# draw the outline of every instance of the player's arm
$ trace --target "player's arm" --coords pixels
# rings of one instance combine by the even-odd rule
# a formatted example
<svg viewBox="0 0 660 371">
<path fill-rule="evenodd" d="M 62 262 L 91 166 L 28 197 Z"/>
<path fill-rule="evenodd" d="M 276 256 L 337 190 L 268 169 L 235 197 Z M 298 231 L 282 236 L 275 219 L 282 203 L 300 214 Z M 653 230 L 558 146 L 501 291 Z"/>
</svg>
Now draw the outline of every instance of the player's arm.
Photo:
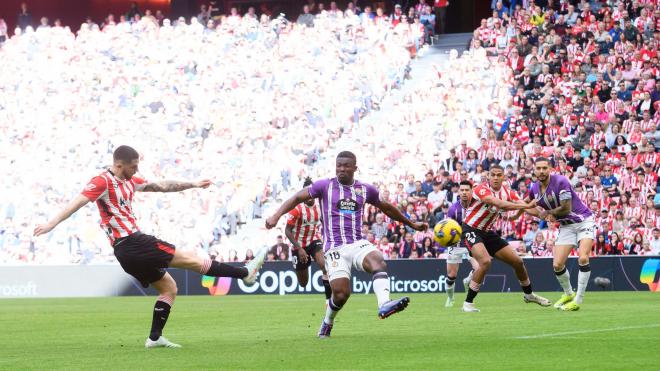
<svg viewBox="0 0 660 371">
<path fill-rule="evenodd" d="M 267 229 L 271 229 L 277 225 L 277 223 L 281 217 L 293 209 L 299 204 L 306 201 L 312 199 L 310 192 L 309 187 L 306 187 L 299 191 L 290 198 L 286 200 L 274 214 L 270 217 L 266 219 L 265 223 Z"/>
<path fill-rule="evenodd" d="M 517 210 L 522 210 L 534 208 L 536 205 L 536 201 L 528 202 L 513 202 L 502 200 L 491 195 L 486 196 L 481 198 L 481 201 L 489 205 L 494 206 L 506 211 Z"/>
<path fill-rule="evenodd" d="M 79 194 L 65 206 L 65 208 L 58 213 L 58 214 L 45 224 L 37 225 L 34 230 L 34 236 L 39 236 L 48 233 L 63 221 L 69 218 L 73 214 L 88 203 L 90 199 L 84 195 Z"/>
<path fill-rule="evenodd" d="M 291 243 L 294 249 L 296 250 L 301 263 L 306 264 L 308 259 L 307 253 L 305 251 L 299 244 L 295 237 L 294 230 L 294 225 L 287 223 L 285 230 L 285 235 Z"/>
<path fill-rule="evenodd" d="M 522 216 L 523 213 L 526 213 L 532 216 L 539 218 L 541 218 L 541 214 L 539 210 L 539 208 L 535 207 L 523 210 L 518 210 L 518 211 L 515 215 L 508 218 L 508 220 L 513 221 L 517 220 L 518 218 Z M 529 197 L 525 197 L 524 202 L 527 203 L 531 202 L 531 200 Z"/>
<path fill-rule="evenodd" d="M 294 230 L 294 226 L 290 224 L 287 223 L 286 227 L 285 228 L 285 235 L 291 243 L 294 248 L 295 249 L 299 249 L 301 248 L 298 242 L 295 238 Z"/>
<path fill-rule="evenodd" d="M 543 219 L 549 215 L 555 216 L 553 217 L 558 218 L 567 216 L 571 212 L 572 206 L 572 201 L 571 197 L 566 199 L 560 199 L 560 206 L 554 209 L 541 211 L 541 215 Z"/>
<path fill-rule="evenodd" d="M 413 222 L 403 215 L 399 209 L 395 206 L 389 202 L 381 200 L 377 200 L 373 204 L 389 217 L 396 221 L 400 222 L 418 231 L 425 231 L 428 227 L 427 223 L 419 223 Z"/>
<path fill-rule="evenodd" d="M 149 192 L 178 192 L 193 188 L 208 188 L 212 184 L 211 180 L 206 179 L 201 181 L 193 182 L 187 182 L 167 180 L 163 181 L 151 182 L 147 182 L 136 187 L 136 191 Z"/>
</svg>

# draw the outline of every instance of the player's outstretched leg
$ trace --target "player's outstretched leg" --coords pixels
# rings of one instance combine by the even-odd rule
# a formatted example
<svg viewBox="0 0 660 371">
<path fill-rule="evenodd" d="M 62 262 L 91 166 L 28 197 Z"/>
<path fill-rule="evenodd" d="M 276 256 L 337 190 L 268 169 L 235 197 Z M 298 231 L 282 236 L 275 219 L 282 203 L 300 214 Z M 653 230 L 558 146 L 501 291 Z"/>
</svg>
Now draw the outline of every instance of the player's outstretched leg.
<svg viewBox="0 0 660 371">
<path fill-rule="evenodd" d="M 263 247 L 257 251 L 253 259 L 243 267 L 237 267 L 227 264 L 218 262 L 210 259 L 197 256 L 194 252 L 177 250 L 169 266 L 174 267 L 192 270 L 207 276 L 241 278 L 246 284 L 250 285 L 254 283 L 258 272 L 264 262 L 267 248 Z"/>
<path fill-rule="evenodd" d="M 557 246 L 557 244 L 553 250 L 553 269 L 561 287 L 564 292 L 558 301 L 555 302 L 554 307 L 558 309 L 570 302 L 575 298 L 575 294 L 571 285 L 569 272 L 567 270 L 565 265 L 568 257 L 573 246 L 569 245 L 563 245 Z"/>
<path fill-rule="evenodd" d="M 528 303 L 536 303 L 542 306 L 549 306 L 552 304 L 549 300 L 534 293 L 532 287 L 525 265 L 521 257 L 516 254 L 513 248 L 509 244 L 495 253 L 496 257 L 514 268 L 516 275 L 519 280 L 522 290 L 524 293 L 524 301 Z"/>
<path fill-rule="evenodd" d="M 589 255 L 592 249 L 593 243 L 593 239 L 584 239 L 579 242 L 579 256 L 578 260 L 579 266 L 578 281 L 578 285 L 574 300 L 567 303 L 560 308 L 565 311 L 576 311 L 580 309 L 589 280 L 591 272 L 589 261 Z"/>
<path fill-rule="evenodd" d="M 318 338 L 329 338 L 333 327 L 335 318 L 350 296 L 350 278 L 344 276 L 344 277 L 335 278 L 329 282 L 332 288 L 332 295 L 328 301 L 328 305 L 326 309 L 326 313 L 318 333 Z"/>
<path fill-rule="evenodd" d="M 372 273 L 372 282 L 374 292 L 377 298 L 378 306 L 378 317 L 382 319 L 386 318 L 396 313 L 404 310 L 408 305 L 410 301 L 409 297 L 404 297 L 390 301 L 390 284 L 389 277 L 386 270 L 387 266 L 380 251 L 374 249 L 366 255 L 362 263 L 363 270 L 368 273 Z"/>
<path fill-rule="evenodd" d="M 169 348 L 180 348 L 181 345 L 173 343 L 162 336 L 162 332 L 168 319 L 170 311 L 177 293 L 177 287 L 176 283 L 169 273 L 166 273 L 161 279 L 152 283 L 153 287 L 159 292 L 159 296 L 155 304 L 154 308 L 151 331 L 145 343 L 146 348 L 166 347 Z"/>
</svg>

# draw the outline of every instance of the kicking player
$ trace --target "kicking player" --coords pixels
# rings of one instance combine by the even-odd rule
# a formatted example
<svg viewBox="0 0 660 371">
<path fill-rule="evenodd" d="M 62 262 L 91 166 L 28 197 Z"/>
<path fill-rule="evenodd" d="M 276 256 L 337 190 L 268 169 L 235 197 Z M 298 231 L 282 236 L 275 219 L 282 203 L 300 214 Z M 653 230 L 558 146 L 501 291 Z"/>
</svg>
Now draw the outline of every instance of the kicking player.
<svg viewBox="0 0 660 371">
<path fill-rule="evenodd" d="M 522 202 L 514 192 L 502 184 L 504 177 L 504 169 L 497 164 L 490 167 L 488 182 L 479 185 L 473 189 L 473 201 L 467 211 L 462 227 L 463 231 L 462 236 L 464 242 L 480 266 L 474 271 L 463 307 L 463 312 L 479 312 L 473 302 L 479 291 L 481 285 L 494 257 L 513 267 L 524 294 L 524 301 L 528 303 L 533 302 L 543 306 L 551 305 L 549 300 L 533 293 L 531 283 L 523 260 L 505 240 L 490 229 L 502 210 L 524 210 L 537 207 L 535 202 Z"/>
<path fill-rule="evenodd" d="M 354 179 L 354 174 L 357 170 L 356 157 L 352 152 L 343 151 L 336 157 L 336 177 L 317 181 L 310 187 L 305 188 L 283 203 L 275 213 L 266 220 L 266 228 L 270 229 L 276 226 L 279 219 L 300 203 L 313 199 L 319 199 L 323 225 L 323 235 L 326 266 L 332 291 L 325 317 L 318 333 L 319 338 L 326 338 L 330 336 L 335 317 L 351 295 L 350 283 L 352 267 L 372 274 L 373 286 L 378 302 L 378 316 L 382 319 L 405 309 L 409 302 L 408 296 L 390 301 L 389 292 L 390 284 L 383 255 L 374 245 L 365 240 L 361 232 L 361 224 L 364 207 L 367 203 L 376 206 L 391 218 L 419 231 L 427 230 L 427 224 L 413 222 L 408 219 L 393 205 L 386 201 L 380 200 L 378 190 L 373 186 Z"/>
<path fill-rule="evenodd" d="M 308 269 L 311 264 L 312 257 L 317 262 L 322 272 L 322 282 L 325 290 L 326 302 L 330 299 L 331 293 L 331 289 L 327 275 L 323 253 L 323 246 L 320 240 L 319 230 L 321 213 L 313 198 L 298 205 L 287 214 L 287 224 L 285 228 L 285 234 L 293 246 L 292 258 L 295 271 L 300 285 L 304 287 L 308 284 L 309 276 Z M 312 179 L 306 178 L 302 187 L 308 187 L 312 185 Z"/>
<path fill-rule="evenodd" d="M 472 270 L 469 274 L 463 281 L 466 291 L 469 286 L 474 270 L 478 268 L 478 263 L 473 257 L 469 256 L 469 252 L 461 241 L 455 245 L 448 247 L 447 266 L 446 290 L 448 296 L 444 307 L 453 307 L 454 303 L 454 296 L 455 282 L 459 266 L 466 256 L 472 266 Z M 450 206 L 448 213 L 448 217 L 462 224 L 465 211 L 469 206 L 472 201 L 472 183 L 466 180 L 460 182 L 459 189 L 459 200 Z"/>
<path fill-rule="evenodd" d="M 35 236 L 46 234 L 89 202 L 96 202 L 101 218 L 101 227 L 106 233 L 114 250 L 114 254 L 124 271 L 136 278 L 146 288 L 150 284 L 158 291 L 159 295 L 154 307 L 151 331 L 145 343 L 146 348 L 164 347 L 177 348 L 182 346 L 171 342 L 161 335 L 177 293 L 177 284 L 165 268 L 172 267 L 187 269 L 209 276 L 241 278 L 247 284 L 253 284 L 256 280 L 257 272 L 263 264 L 266 250 L 262 248 L 245 267 L 237 267 L 200 257 L 193 251 L 184 251 L 177 249 L 171 244 L 139 231 L 132 207 L 134 192 L 178 192 L 192 188 L 207 188 L 213 183 L 209 180 L 194 182 L 162 181 L 150 182 L 134 175 L 138 172 L 139 153 L 131 147 L 122 145 L 114 151 L 112 166 L 90 180 L 82 192 L 77 196 L 60 212 L 46 224 L 38 225 L 33 232 Z"/>
<path fill-rule="evenodd" d="M 596 225 L 591 211 L 579 198 L 567 178 L 559 174 L 550 174 L 551 164 L 547 158 L 540 157 L 535 160 L 535 174 L 538 180 L 531 187 L 529 198 L 535 201 L 540 208 L 525 211 L 549 222 L 559 221 L 560 225 L 559 231 L 553 251 L 553 268 L 558 281 L 564 291 L 560 299 L 555 303 L 553 307 L 566 311 L 576 311 L 580 309 L 590 276 L 589 258 L 595 239 Z M 570 281 L 569 273 L 566 268 L 566 262 L 572 248 L 578 248 L 579 255 L 578 260 L 579 267 L 577 293 L 573 292 Z"/>
</svg>

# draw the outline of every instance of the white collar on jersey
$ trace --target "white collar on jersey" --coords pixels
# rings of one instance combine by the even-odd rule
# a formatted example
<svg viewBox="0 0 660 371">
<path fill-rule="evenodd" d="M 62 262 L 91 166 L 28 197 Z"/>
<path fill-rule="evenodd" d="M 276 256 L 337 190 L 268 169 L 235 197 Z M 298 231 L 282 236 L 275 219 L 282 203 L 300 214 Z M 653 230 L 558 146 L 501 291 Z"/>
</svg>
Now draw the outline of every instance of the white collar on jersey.
<svg viewBox="0 0 660 371">
<path fill-rule="evenodd" d="M 355 185 L 356 180 L 354 177 L 353 182 L 353 183 L 349 185 L 344 184 L 339 181 L 338 177 L 335 177 L 336 180 L 338 184 L 341 184 L 339 185 L 344 186 L 351 187 Z"/>
</svg>

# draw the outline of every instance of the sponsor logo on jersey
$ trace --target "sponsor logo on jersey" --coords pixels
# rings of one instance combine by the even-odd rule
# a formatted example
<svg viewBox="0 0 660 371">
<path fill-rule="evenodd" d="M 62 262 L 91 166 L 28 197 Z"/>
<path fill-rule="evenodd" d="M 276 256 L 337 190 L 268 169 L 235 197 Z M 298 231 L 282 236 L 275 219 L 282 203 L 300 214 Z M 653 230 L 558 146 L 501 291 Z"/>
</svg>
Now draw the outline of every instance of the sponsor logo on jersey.
<svg viewBox="0 0 660 371">
<path fill-rule="evenodd" d="M 345 199 L 341 199 L 337 202 L 336 206 L 340 213 L 345 214 L 352 214 L 356 212 L 358 208 L 358 205 L 356 201 L 352 199 L 344 198 Z"/>
</svg>

